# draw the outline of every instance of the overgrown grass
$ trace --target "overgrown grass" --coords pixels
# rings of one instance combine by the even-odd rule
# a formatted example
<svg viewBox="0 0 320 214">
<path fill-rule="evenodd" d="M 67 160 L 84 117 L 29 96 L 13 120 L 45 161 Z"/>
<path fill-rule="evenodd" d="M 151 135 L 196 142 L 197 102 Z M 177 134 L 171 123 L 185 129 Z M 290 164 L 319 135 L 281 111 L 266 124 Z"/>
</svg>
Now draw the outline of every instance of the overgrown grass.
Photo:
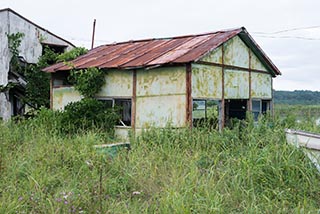
<svg viewBox="0 0 320 214">
<path fill-rule="evenodd" d="M 301 123 L 297 124 L 290 119 L 279 120 L 262 119 L 255 126 L 252 120 L 236 124 L 233 129 L 226 129 L 221 133 L 214 130 L 200 129 L 152 129 L 131 140 L 131 152 L 122 151 L 113 159 L 96 151 L 92 145 L 109 142 L 108 137 L 100 132 L 85 132 L 76 136 L 64 136 L 54 131 L 53 120 L 43 117 L 17 123 L 1 123 L 0 131 L 0 213 L 318 213 L 320 208 L 320 176 L 310 161 L 298 150 L 286 143 L 283 128 L 288 127 L 300 127 Z M 304 126 L 316 131 L 310 120 L 305 121 Z"/>
</svg>

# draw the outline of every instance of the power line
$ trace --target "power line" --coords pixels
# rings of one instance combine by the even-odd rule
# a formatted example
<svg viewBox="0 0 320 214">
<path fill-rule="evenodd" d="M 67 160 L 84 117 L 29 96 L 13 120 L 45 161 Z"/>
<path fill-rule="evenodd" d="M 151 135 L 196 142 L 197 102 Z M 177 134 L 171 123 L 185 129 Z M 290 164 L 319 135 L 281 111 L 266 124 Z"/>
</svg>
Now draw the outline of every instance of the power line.
<svg viewBox="0 0 320 214">
<path fill-rule="evenodd" d="M 320 40 L 320 38 L 305 37 L 299 36 L 274 36 L 260 35 L 256 35 L 256 37 L 268 38 L 277 39 L 295 39 L 306 40 L 315 41 Z"/>
<path fill-rule="evenodd" d="M 318 26 L 312 26 L 304 27 L 294 28 L 282 30 L 273 32 L 253 32 L 253 34 L 268 34 L 266 35 L 279 34 L 288 32 L 297 31 L 304 30 L 313 29 L 320 28 L 320 25 L 316 25 Z"/>
</svg>

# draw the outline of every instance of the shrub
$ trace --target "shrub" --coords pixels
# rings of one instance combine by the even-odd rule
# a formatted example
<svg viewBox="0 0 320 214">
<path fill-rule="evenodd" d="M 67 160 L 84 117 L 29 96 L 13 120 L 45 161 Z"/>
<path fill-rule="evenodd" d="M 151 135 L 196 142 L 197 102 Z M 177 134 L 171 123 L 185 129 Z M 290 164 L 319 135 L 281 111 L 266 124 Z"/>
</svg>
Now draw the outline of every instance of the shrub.
<svg viewBox="0 0 320 214">
<path fill-rule="evenodd" d="M 68 104 L 65 108 L 64 112 L 62 113 L 61 124 L 61 128 L 63 132 L 70 133 L 76 133 L 83 130 L 102 129 L 100 130 L 106 131 L 112 134 L 113 133 L 113 129 L 119 119 L 118 115 L 114 109 L 109 109 L 105 107 L 104 103 L 101 102 L 93 98 L 85 98 L 80 101 Z"/>
</svg>

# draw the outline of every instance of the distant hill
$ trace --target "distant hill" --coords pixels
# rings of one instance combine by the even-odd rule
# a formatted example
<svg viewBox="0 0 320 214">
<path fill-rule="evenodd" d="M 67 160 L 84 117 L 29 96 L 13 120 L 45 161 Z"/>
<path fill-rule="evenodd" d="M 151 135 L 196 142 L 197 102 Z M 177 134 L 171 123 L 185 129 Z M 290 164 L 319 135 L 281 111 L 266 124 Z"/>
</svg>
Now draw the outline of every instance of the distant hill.
<svg viewBox="0 0 320 214">
<path fill-rule="evenodd" d="M 320 105 L 320 91 L 297 90 L 293 91 L 276 91 L 275 89 L 274 94 L 274 100 L 275 104 L 282 104 L 299 105 L 297 104 L 306 105 Z"/>
</svg>

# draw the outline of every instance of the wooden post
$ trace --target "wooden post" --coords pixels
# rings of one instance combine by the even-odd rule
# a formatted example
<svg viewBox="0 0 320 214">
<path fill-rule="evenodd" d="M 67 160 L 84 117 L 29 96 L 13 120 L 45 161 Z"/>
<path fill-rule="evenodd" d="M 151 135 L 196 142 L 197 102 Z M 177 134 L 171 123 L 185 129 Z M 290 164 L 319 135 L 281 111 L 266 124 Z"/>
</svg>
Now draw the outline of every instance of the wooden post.
<svg viewBox="0 0 320 214">
<path fill-rule="evenodd" d="M 136 92 L 137 80 L 136 76 L 137 74 L 136 70 L 133 70 L 133 84 L 132 97 L 132 101 L 131 118 L 131 126 L 134 134 L 135 134 L 136 122 Z"/>
<path fill-rule="evenodd" d="M 189 127 L 192 128 L 192 89 L 191 85 L 192 71 L 192 67 L 190 63 L 189 62 L 186 66 L 186 122 Z"/>
<path fill-rule="evenodd" d="M 251 80 L 252 82 L 251 73 L 251 68 L 252 70 L 251 65 L 252 67 L 251 62 L 252 58 L 251 51 L 249 48 L 249 95 L 248 106 L 247 104 L 248 108 L 248 112 L 249 110 L 251 113 L 252 109 L 252 96 L 251 98 L 252 85 Z"/>
<path fill-rule="evenodd" d="M 224 45 L 223 43 L 221 47 L 222 49 L 222 68 L 221 66 L 222 72 L 222 90 L 221 107 L 221 118 L 219 129 L 220 131 L 224 128 L 225 124 L 225 98 L 224 96 L 225 92 L 224 88 L 225 82 L 225 74 L 224 57 Z"/>
</svg>

